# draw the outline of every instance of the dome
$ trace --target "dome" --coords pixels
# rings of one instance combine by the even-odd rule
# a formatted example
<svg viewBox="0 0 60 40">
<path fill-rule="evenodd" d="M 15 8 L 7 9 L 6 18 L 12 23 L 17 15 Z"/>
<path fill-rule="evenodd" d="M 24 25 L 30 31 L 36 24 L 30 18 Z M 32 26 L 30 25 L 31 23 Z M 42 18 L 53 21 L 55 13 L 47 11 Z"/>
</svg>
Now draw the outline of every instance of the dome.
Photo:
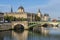
<svg viewBox="0 0 60 40">
<path fill-rule="evenodd" d="M 24 12 L 24 10 L 23 6 L 20 6 L 17 11 L 18 12 Z"/>
<path fill-rule="evenodd" d="M 17 9 L 24 9 L 23 6 L 21 6 Z"/>
<path fill-rule="evenodd" d="M 44 16 L 49 16 L 49 14 L 44 14 Z"/>
</svg>

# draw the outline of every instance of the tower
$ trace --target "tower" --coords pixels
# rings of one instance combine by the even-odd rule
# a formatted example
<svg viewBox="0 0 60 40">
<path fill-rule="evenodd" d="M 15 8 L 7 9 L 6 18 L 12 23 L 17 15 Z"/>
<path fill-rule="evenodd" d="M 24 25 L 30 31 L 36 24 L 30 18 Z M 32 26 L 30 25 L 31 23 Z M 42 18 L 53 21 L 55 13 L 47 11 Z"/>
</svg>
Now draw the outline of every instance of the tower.
<svg viewBox="0 0 60 40">
<path fill-rule="evenodd" d="M 46 14 L 45 12 L 43 20 L 45 21 L 49 21 L 50 19 L 49 14 Z"/>
<path fill-rule="evenodd" d="M 19 7 L 17 12 L 24 12 L 24 8 L 21 6 Z"/>
<path fill-rule="evenodd" d="M 12 6 L 11 8 L 11 12 L 13 12 Z"/>
<path fill-rule="evenodd" d="M 38 11 L 37 16 L 41 18 L 42 16 L 40 9 L 38 9 Z"/>
</svg>

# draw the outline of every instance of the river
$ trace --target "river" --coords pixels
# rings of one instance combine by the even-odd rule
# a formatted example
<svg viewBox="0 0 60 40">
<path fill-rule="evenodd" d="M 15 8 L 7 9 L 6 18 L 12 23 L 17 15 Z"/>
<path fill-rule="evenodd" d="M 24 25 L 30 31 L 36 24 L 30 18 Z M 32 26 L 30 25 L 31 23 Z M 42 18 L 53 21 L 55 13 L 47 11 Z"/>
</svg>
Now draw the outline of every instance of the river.
<svg viewBox="0 0 60 40">
<path fill-rule="evenodd" d="M 51 35 L 43 34 L 45 35 L 38 33 L 33 32 L 25 30 L 23 31 L 1 31 L 0 34 L 0 40 L 60 40 L 60 35 Z"/>
</svg>

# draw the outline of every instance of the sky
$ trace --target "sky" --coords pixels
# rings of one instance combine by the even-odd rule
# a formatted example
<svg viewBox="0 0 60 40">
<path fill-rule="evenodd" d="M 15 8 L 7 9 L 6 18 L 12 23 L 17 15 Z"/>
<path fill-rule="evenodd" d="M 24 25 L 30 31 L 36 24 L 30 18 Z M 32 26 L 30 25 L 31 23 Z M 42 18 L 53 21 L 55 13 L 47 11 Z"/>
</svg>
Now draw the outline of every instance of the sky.
<svg viewBox="0 0 60 40">
<path fill-rule="evenodd" d="M 39 8 L 42 14 L 45 14 L 46 13 L 50 15 L 51 18 L 56 18 L 60 17 L 60 0 L 0 0 L 0 12 L 10 12 L 11 7 L 12 7 L 14 12 L 16 12 L 17 11 L 19 6 L 23 6 L 26 12 L 37 13 Z"/>
</svg>

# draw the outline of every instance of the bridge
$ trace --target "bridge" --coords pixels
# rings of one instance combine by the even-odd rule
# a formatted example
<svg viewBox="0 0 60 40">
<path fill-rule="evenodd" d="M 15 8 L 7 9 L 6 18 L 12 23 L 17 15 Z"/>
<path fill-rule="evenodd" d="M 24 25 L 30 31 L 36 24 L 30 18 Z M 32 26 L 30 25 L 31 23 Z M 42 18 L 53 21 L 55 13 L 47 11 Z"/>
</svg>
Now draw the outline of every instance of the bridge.
<svg viewBox="0 0 60 40">
<path fill-rule="evenodd" d="M 60 24 L 60 22 L 42 22 L 38 21 L 36 22 L 30 22 L 28 23 L 37 24 L 41 24 L 42 25 L 46 23 L 49 24 L 53 24 L 57 23 Z"/>
<path fill-rule="evenodd" d="M 12 29 L 16 28 L 21 27 L 25 29 L 28 29 L 28 22 L 26 21 L 12 21 L 11 25 L 12 23 Z"/>
<path fill-rule="evenodd" d="M 60 22 L 42 22 L 36 21 L 38 22 L 29 22 L 29 24 L 32 24 L 28 26 L 31 27 L 38 25 L 36 26 L 41 25 L 47 24 L 51 24 L 55 25 L 60 24 Z"/>
<path fill-rule="evenodd" d="M 19 26 L 23 27 L 25 29 L 29 29 L 31 27 L 37 26 L 41 24 L 42 25 L 46 23 L 49 24 L 60 24 L 60 22 L 34 22 L 22 21 L 12 21 L 12 26 L 13 30 L 16 26 L 16 28 Z"/>
<path fill-rule="evenodd" d="M 50 24 L 57 24 L 55 23 L 60 24 L 60 22 L 34 22 L 22 21 L 13 21 L 10 23 L 4 23 L 0 25 L 0 28 L 5 29 L 10 29 L 8 28 L 12 29 L 10 28 L 15 29 L 28 29 L 32 27 L 32 28 L 37 26 L 45 24 L 45 23 Z"/>
</svg>

